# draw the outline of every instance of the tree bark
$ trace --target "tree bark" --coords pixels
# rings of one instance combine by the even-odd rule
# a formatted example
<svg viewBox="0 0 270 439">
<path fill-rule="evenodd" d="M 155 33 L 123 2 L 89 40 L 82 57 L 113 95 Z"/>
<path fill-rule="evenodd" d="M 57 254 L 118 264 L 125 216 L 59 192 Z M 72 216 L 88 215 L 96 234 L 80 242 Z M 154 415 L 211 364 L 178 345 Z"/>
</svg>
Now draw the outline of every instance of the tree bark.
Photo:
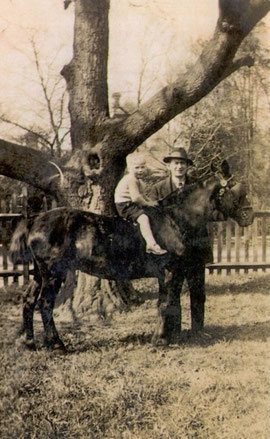
<svg viewBox="0 0 270 439">
<path fill-rule="evenodd" d="M 76 0 L 75 5 L 74 41 L 73 48 L 73 60 L 61 70 L 66 81 L 70 99 L 69 104 L 69 108 L 71 120 L 71 132 L 72 146 L 73 150 L 90 149 L 97 141 L 97 133 L 100 126 L 105 119 L 109 117 L 107 74 L 109 25 L 108 26 L 109 6 L 109 0 Z"/>
<path fill-rule="evenodd" d="M 107 202 L 103 195 L 106 191 L 109 184 L 94 184 L 89 177 L 94 176 L 91 167 L 91 159 L 97 158 L 95 151 L 91 154 L 91 150 L 98 140 L 100 130 L 104 123 L 109 117 L 107 70 L 109 25 L 108 21 L 109 9 L 109 0 L 78 0 L 75 5 L 74 50 L 73 58 L 69 64 L 63 68 L 62 73 L 66 80 L 70 98 L 69 106 L 71 121 L 71 134 L 73 150 L 81 152 L 80 158 L 84 172 L 87 177 L 79 189 L 79 207 L 99 213 L 108 214 L 114 213 L 112 204 Z M 133 294 L 132 286 L 128 283 L 119 283 L 97 279 L 79 272 L 73 302 L 73 308 L 78 313 L 90 314 L 94 313 L 104 317 L 111 313 L 115 308 L 122 309 L 128 305 L 128 296 Z M 119 176 L 119 171 L 114 174 Z"/>
<path fill-rule="evenodd" d="M 106 80 L 108 49 L 108 16 L 109 0 L 77 0 L 74 41 L 74 57 L 70 64 L 62 69 L 67 82 L 67 87 L 70 94 L 70 107 L 73 145 L 74 150 L 71 161 L 61 168 L 64 174 L 71 172 L 69 179 L 74 182 L 81 172 L 103 188 L 109 180 L 111 192 L 124 169 L 126 155 L 132 152 L 145 140 L 170 120 L 201 99 L 215 87 L 222 79 L 246 63 L 234 63 L 234 57 L 241 42 L 247 34 L 270 9 L 270 0 L 219 0 L 220 14 L 214 34 L 197 61 L 185 74 L 181 74 L 172 85 L 165 87 L 143 105 L 133 114 L 120 121 L 115 121 L 108 118 L 107 80 Z M 39 159 L 25 163 L 25 158 L 33 152 L 17 145 L 15 154 L 12 159 L 13 151 L 7 149 L 7 142 L 2 140 L 0 144 L 0 171 L 2 175 L 17 179 L 48 190 L 45 173 L 50 176 L 50 172 L 38 163 Z M 82 150 L 98 155 L 99 160 L 99 169 L 84 166 Z M 103 67 L 97 68 L 98 58 Z M 43 156 L 42 165 L 49 159 Z M 98 76 L 92 71 L 99 71 Z M 84 45 L 84 39 L 89 42 Z M 250 66 L 250 59 L 246 62 Z M 90 44 L 93 38 L 95 43 Z"/>
<path fill-rule="evenodd" d="M 61 166 L 61 172 L 57 171 L 57 167 L 43 153 L 0 140 L 0 173 L 9 177 L 18 179 L 54 195 L 64 204 L 101 212 L 110 215 L 114 214 L 113 195 L 115 187 L 125 168 L 125 158 L 150 136 L 179 114 L 200 100 L 218 85 L 224 78 L 243 65 L 250 65 L 250 59 L 235 60 L 235 55 L 243 39 L 270 9 L 270 0 L 219 0 L 219 18 L 213 36 L 203 50 L 197 61 L 184 74 L 180 74 L 174 83 L 163 88 L 131 115 L 121 120 L 114 120 L 109 117 L 107 73 L 109 25 L 108 27 L 109 0 L 75 0 L 74 55 L 70 63 L 62 69 L 62 73 L 66 80 L 70 100 L 69 105 L 71 124 L 72 153 L 69 160 Z M 100 309 L 101 302 L 104 314 L 109 307 L 103 307 L 108 301 L 115 306 L 126 305 L 128 290 L 118 289 L 118 298 L 115 294 L 116 284 L 106 283 L 93 279 L 89 283 L 81 278 L 78 283 L 76 300 L 73 301 L 79 309 L 82 303 L 85 309 L 86 291 L 92 288 L 89 305 L 97 304 L 96 309 Z M 60 179 L 62 171 L 65 178 Z M 103 292 L 101 297 L 101 283 Z"/>
</svg>

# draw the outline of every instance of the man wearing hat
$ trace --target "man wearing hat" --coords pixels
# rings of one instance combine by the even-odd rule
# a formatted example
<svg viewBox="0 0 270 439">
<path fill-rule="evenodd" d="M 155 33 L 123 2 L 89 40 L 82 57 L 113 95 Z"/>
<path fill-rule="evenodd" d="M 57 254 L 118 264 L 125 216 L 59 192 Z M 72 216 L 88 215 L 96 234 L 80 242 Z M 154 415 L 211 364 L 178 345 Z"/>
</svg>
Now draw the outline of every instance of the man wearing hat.
<svg viewBox="0 0 270 439">
<path fill-rule="evenodd" d="M 191 311 L 191 327 L 193 332 L 197 332 L 203 329 L 204 325 L 205 285 L 205 265 L 212 260 L 212 252 L 207 229 L 205 228 L 200 236 L 200 240 L 192 239 L 192 242 L 185 242 L 186 249 L 184 254 L 177 262 L 177 274 L 172 280 L 171 288 L 168 297 L 167 309 L 170 314 L 170 318 L 177 334 L 181 329 L 181 307 L 178 293 L 173 293 L 174 291 L 181 292 L 182 287 L 185 279 L 187 281 L 190 293 Z M 189 167 L 193 165 L 193 161 L 189 158 L 185 149 L 181 147 L 175 147 L 168 156 L 163 159 L 167 165 L 170 175 L 165 179 L 154 185 L 151 191 L 151 199 L 158 201 L 164 198 L 174 191 L 178 189 L 184 192 L 192 184 L 199 184 L 191 180 L 187 174 Z"/>
<path fill-rule="evenodd" d="M 189 158 L 185 149 L 181 147 L 177 147 L 179 148 L 174 148 L 168 156 L 164 157 L 163 161 L 167 164 L 168 169 L 170 173 L 169 177 L 153 186 L 152 195 L 155 200 L 159 200 L 165 197 L 175 190 L 178 189 L 183 189 L 185 185 L 189 182 L 186 174 L 188 167 L 193 165 L 193 161 Z"/>
</svg>

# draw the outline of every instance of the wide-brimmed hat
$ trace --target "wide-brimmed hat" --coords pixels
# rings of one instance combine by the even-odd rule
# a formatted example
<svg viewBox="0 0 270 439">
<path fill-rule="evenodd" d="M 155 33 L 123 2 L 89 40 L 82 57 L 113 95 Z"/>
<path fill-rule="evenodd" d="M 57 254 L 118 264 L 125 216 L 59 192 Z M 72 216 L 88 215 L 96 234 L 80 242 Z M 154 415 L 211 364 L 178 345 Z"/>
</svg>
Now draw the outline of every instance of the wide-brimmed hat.
<svg viewBox="0 0 270 439">
<path fill-rule="evenodd" d="M 188 165 L 192 166 L 193 165 L 193 161 L 189 158 L 185 149 L 181 147 L 177 147 L 179 148 L 174 148 L 169 154 L 168 156 L 164 157 L 163 161 L 166 163 L 168 163 L 173 159 L 181 159 L 186 161 Z"/>
</svg>

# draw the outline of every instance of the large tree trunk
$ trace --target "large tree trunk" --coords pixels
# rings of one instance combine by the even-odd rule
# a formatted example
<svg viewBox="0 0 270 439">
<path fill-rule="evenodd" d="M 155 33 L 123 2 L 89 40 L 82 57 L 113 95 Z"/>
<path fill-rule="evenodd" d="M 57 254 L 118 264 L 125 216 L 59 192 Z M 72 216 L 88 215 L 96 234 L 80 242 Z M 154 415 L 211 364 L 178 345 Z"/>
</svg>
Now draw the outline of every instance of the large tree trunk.
<svg viewBox="0 0 270 439">
<path fill-rule="evenodd" d="M 70 98 L 69 107 L 71 123 L 72 154 L 66 163 L 51 163 L 49 159 L 41 153 L 4 141 L 0 141 L 0 174 L 19 179 L 54 195 L 61 203 L 101 212 L 110 215 L 114 214 L 113 195 L 115 187 L 124 170 L 126 156 L 133 151 L 145 140 L 177 115 L 197 102 L 212 90 L 226 77 L 242 66 L 252 64 L 250 57 L 237 59 L 237 50 L 243 39 L 270 9 L 270 0 L 219 0 L 220 14 L 213 37 L 204 48 L 199 58 L 187 72 L 179 75 L 174 83 L 162 89 L 130 116 L 120 120 L 109 119 L 108 92 L 107 80 L 109 0 L 75 0 L 74 56 L 70 63 L 62 69 L 62 73 L 65 78 Z M 115 307 L 126 305 L 129 295 L 127 284 L 120 285 L 80 277 L 73 305 L 80 312 L 91 306 L 105 315 Z M 85 298 L 89 297 L 88 305 Z"/>
<path fill-rule="evenodd" d="M 96 166 L 99 167 L 99 159 L 92 150 L 98 141 L 105 121 L 109 119 L 108 89 L 107 80 L 108 74 L 107 70 L 109 25 L 109 0 L 78 0 L 75 4 L 74 53 L 72 61 L 62 69 L 62 73 L 66 80 L 70 98 L 69 107 L 71 119 L 71 131 L 72 147 L 74 151 L 78 151 L 83 167 L 85 180 L 78 190 L 78 199 L 73 201 L 73 205 L 98 213 L 110 215 L 114 213 L 112 205 L 105 196 L 107 189 L 112 182 L 112 174 L 115 176 L 114 185 L 123 170 L 123 165 L 119 170 L 119 164 L 116 165 L 116 169 L 110 176 L 110 182 L 104 181 L 97 181 L 88 177 L 92 176 L 91 159 L 97 160 Z M 134 292 L 131 284 L 127 282 L 123 283 L 98 279 L 83 273 L 78 273 L 78 278 L 72 301 L 73 310 L 78 315 L 94 314 L 104 318 L 116 309 L 126 309 Z M 65 286 L 62 295 L 67 295 Z M 115 165 L 111 164 L 111 169 Z"/>
</svg>

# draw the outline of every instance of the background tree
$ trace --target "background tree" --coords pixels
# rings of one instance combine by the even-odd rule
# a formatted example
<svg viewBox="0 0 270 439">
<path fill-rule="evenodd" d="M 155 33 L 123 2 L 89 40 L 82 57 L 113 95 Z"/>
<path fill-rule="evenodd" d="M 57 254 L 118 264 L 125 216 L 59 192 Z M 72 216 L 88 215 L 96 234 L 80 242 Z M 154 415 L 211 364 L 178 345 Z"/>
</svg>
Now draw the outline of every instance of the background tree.
<svg viewBox="0 0 270 439">
<path fill-rule="evenodd" d="M 195 104 L 205 96 L 227 77 L 250 61 L 250 57 L 238 55 L 237 51 L 243 40 L 258 22 L 263 18 L 270 8 L 270 2 L 266 0 L 219 0 L 219 16 L 214 34 L 202 51 L 199 57 L 184 74 L 180 72 L 173 83 L 164 87 L 145 102 L 133 113 L 120 120 L 110 118 L 107 79 L 108 74 L 109 0 L 75 0 L 75 11 L 73 57 L 70 63 L 63 68 L 62 73 L 66 81 L 69 95 L 69 107 L 71 122 L 71 131 L 72 151 L 68 159 L 59 163 L 65 176 L 65 184 L 61 186 L 52 177 L 59 174 L 42 152 L 5 141 L 0 139 L 0 174 L 26 182 L 53 195 L 62 203 L 77 207 L 85 207 L 85 199 L 89 208 L 98 209 L 108 215 L 114 214 L 113 196 L 114 188 L 124 171 L 126 155 L 136 150 L 139 145 L 176 116 Z M 104 304 L 105 293 L 107 302 L 118 304 L 126 299 L 125 290 L 126 284 L 121 284 L 122 296 L 116 283 L 95 280 L 92 297 L 96 294 L 98 307 Z M 115 285 L 119 294 L 115 294 Z"/>
<path fill-rule="evenodd" d="M 55 73 L 55 69 L 53 65 L 54 60 L 41 60 L 38 47 L 34 37 L 30 37 L 31 53 L 29 57 L 30 63 L 34 65 L 35 77 L 30 79 L 31 82 L 35 82 L 39 85 L 41 100 L 39 107 L 39 112 L 35 116 L 37 121 L 33 124 L 32 120 L 26 123 L 16 120 L 12 114 L 0 113 L 0 121 L 18 128 L 25 133 L 17 136 L 16 140 L 23 144 L 27 144 L 31 147 L 35 147 L 54 156 L 60 157 L 63 152 L 63 145 L 70 131 L 70 123 L 67 111 L 67 100 L 68 98 L 63 78 Z"/>
<path fill-rule="evenodd" d="M 250 56 L 250 65 L 242 68 L 233 75 L 223 81 L 210 93 L 202 100 L 177 117 L 153 137 L 149 147 L 155 149 L 155 154 L 159 156 L 165 148 L 170 149 L 177 140 L 186 144 L 193 159 L 201 173 L 208 169 L 209 162 L 216 154 L 229 159 L 237 176 L 248 184 L 248 190 L 253 202 L 259 210 L 262 205 L 267 205 L 268 194 L 265 185 L 268 172 L 269 154 L 264 144 L 267 133 L 264 121 L 269 109 L 269 50 L 261 44 L 264 29 L 262 25 L 256 28 L 244 41 L 239 50 L 242 56 Z M 198 55 L 206 43 L 199 40 L 192 48 L 194 55 Z M 258 164 L 257 160 L 263 155 L 264 159 Z M 260 173 L 257 172 L 257 165 L 260 169 Z"/>
</svg>

